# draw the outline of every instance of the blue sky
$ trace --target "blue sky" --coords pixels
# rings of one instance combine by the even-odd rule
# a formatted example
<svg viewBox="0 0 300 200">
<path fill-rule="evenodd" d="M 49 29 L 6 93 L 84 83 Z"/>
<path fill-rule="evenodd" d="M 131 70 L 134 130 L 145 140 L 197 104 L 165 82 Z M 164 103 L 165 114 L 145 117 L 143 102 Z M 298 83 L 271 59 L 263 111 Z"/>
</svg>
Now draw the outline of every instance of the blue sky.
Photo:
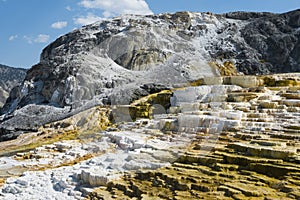
<svg viewBox="0 0 300 200">
<path fill-rule="evenodd" d="M 233 11 L 263 11 L 280 13 L 300 8 L 300 0 L 253 0 L 249 1 L 239 0 L 148 0 L 0 0 L 0 64 L 5 64 L 10 66 L 28 68 L 39 61 L 39 56 L 43 48 L 59 36 L 81 26 L 103 18 L 109 18 L 117 15 L 129 13 L 138 14 L 145 14 L 182 11 L 185 10 L 199 12 L 204 12 L 223 13 Z"/>
</svg>

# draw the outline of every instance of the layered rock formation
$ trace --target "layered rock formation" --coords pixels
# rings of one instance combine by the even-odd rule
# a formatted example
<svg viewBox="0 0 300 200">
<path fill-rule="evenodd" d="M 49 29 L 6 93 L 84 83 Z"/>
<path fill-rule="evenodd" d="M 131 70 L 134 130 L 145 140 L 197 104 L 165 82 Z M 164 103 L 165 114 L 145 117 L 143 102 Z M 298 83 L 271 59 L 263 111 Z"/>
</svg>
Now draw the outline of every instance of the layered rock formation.
<svg viewBox="0 0 300 200">
<path fill-rule="evenodd" d="M 13 89 L 2 111 L 0 127 L 0 141 L 8 139 L 0 144 L 0 199 L 85 199 L 218 199 L 299 199 L 300 161 L 299 115 L 300 107 L 300 75 L 295 73 L 268 75 L 255 75 L 299 70 L 299 28 L 300 10 L 284 14 L 235 12 L 222 15 L 184 12 L 149 16 L 125 16 L 103 21 L 83 27 L 59 38 L 43 50 L 40 63 L 30 69 L 21 85 Z M 254 75 L 246 76 L 241 73 Z"/>
<path fill-rule="evenodd" d="M 62 36 L 45 48 L 42 52 L 40 62 L 29 70 L 22 85 L 13 89 L 1 112 L 5 115 L 1 127 L 1 135 L 10 133 L 17 130 L 34 130 L 36 126 L 29 124 L 20 123 L 14 112 L 25 113 L 29 104 L 54 106 L 59 108 L 66 107 L 70 110 L 85 109 L 95 105 L 108 104 L 127 104 L 133 100 L 157 90 L 181 86 L 206 76 L 231 75 L 240 73 L 249 74 L 261 74 L 299 71 L 299 21 L 300 11 L 296 10 L 283 14 L 261 13 L 249 13 L 239 12 L 223 14 L 180 12 L 173 14 L 166 14 L 143 16 L 128 15 L 98 22 L 94 24 L 88 25 Z M 56 118 L 50 117 L 43 120 L 35 120 L 37 126 L 65 117 L 67 113 L 59 111 Z M 48 114 L 40 107 L 35 107 L 36 112 L 41 117 Z M 28 116 L 24 121 L 31 121 Z"/>
<path fill-rule="evenodd" d="M 24 79 L 26 74 L 26 70 L 21 68 L 14 68 L 3 65 L 0 64 L 0 107 L 1 107 L 5 104 L 6 100 L 8 97 L 11 90 L 12 89 L 16 86 L 22 83 L 23 79 Z"/>
<path fill-rule="evenodd" d="M 152 104 L 152 119 L 142 119 L 127 122 L 121 121 L 101 132 L 83 133 L 75 139 L 60 141 L 39 147 L 27 152 L 0 158 L 1 167 L 0 177 L 5 179 L 0 195 L 4 199 L 32 199 L 38 195 L 39 198 L 92 199 L 213 199 L 217 198 L 226 199 L 300 199 L 299 187 L 300 171 L 299 112 L 300 106 L 299 101 L 300 74 L 283 74 L 274 76 L 247 76 L 242 79 L 238 76 L 232 77 L 205 78 L 201 80 L 208 85 L 189 87 L 173 90 L 171 99 L 168 91 L 141 99 L 128 106 L 136 109 L 136 117 L 141 105 Z M 163 99 L 168 96 L 170 103 L 168 109 L 155 113 L 157 99 Z M 58 131 L 69 131 L 70 127 L 63 125 L 71 121 L 61 121 L 52 127 L 59 126 Z M 82 121 L 79 115 L 72 120 Z M 6 146 L 6 151 L 16 146 Z M 108 113 L 99 118 L 107 119 Z M 47 129 L 49 135 L 51 126 L 42 128 Z"/>
<path fill-rule="evenodd" d="M 170 132 L 175 135 L 183 133 L 193 138 L 188 146 L 188 150 L 169 166 L 155 170 L 141 170 L 137 172 L 127 174 L 120 180 L 111 181 L 106 187 L 100 187 L 93 192 L 89 194 L 89 199 L 222 199 L 300 199 L 299 185 L 300 171 L 299 165 L 300 161 L 299 124 L 299 105 L 295 102 L 299 102 L 299 75 L 283 75 L 284 79 L 278 77 L 263 77 L 264 83 L 257 77 L 247 77 L 252 83 L 251 87 L 225 86 L 216 85 L 185 88 L 174 92 L 173 104 L 169 111 L 176 114 L 160 119 L 162 129 L 165 133 Z M 267 80 L 277 78 L 277 87 Z M 287 83 L 292 76 L 295 80 L 294 84 Z M 236 83 L 245 84 L 242 80 L 235 80 L 231 77 Z"/>
</svg>

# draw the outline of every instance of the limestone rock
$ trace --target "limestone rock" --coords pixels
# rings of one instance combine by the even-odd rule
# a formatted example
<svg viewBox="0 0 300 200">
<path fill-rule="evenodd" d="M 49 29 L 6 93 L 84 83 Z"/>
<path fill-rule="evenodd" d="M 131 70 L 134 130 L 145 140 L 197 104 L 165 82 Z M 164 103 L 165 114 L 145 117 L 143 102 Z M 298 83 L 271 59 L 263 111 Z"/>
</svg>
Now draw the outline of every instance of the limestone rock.
<svg viewBox="0 0 300 200">
<path fill-rule="evenodd" d="M 1 111 L 5 120 L 15 116 L 10 114 L 30 104 L 37 105 L 48 105 L 60 108 L 67 107 L 71 110 L 84 109 L 103 104 L 128 104 L 142 96 L 145 96 L 154 91 L 143 86 L 155 84 L 165 88 L 179 87 L 191 84 L 200 84 L 199 79 L 206 77 L 215 77 L 220 75 L 247 74 L 262 74 L 299 71 L 299 32 L 297 27 L 299 15 L 299 9 L 284 14 L 238 12 L 219 15 L 210 13 L 177 12 L 179 13 L 142 16 L 127 15 L 97 22 L 80 28 L 58 38 L 43 50 L 40 61 L 29 70 L 22 84 L 12 90 L 6 103 Z M 231 79 L 231 84 L 238 84 L 244 87 L 255 86 L 261 83 L 252 78 L 235 77 Z M 290 80 L 276 83 L 294 86 L 297 82 Z M 207 83 L 219 83 L 222 79 L 205 79 Z M 208 64 L 212 62 L 219 64 L 222 69 Z M 8 126 L 2 126 L 3 129 L 8 130 Z M 42 120 L 37 124 L 44 124 Z M 63 113 L 62 118 L 67 117 Z M 27 127 L 24 123 L 22 127 Z M 228 80 L 224 79 L 223 83 Z"/>
<path fill-rule="evenodd" d="M 286 198 L 297 199 L 299 191 L 299 138 L 299 127 L 295 122 L 299 122 L 299 115 L 293 111 L 296 105 L 297 95 L 283 95 L 290 89 L 285 86 L 276 86 L 265 88 L 251 84 L 251 88 L 237 86 L 235 91 L 231 86 L 218 86 L 215 91 L 225 94 L 230 93 L 234 94 L 245 95 L 251 91 L 256 96 L 248 100 L 243 99 L 239 102 L 211 102 L 195 98 L 203 91 L 209 94 L 215 86 L 206 86 L 190 87 L 175 91 L 170 110 L 173 116 L 165 115 L 153 119 L 160 119 L 161 127 L 173 127 L 171 132 L 179 134 L 185 133 L 184 137 L 192 138 L 192 142 L 187 151 L 182 155 L 170 166 L 153 171 L 148 170 L 136 172 L 127 176 L 120 180 L 112 181 L 106 189 L 96 189 L 90 196 L 105 194 L 110 197 L 114 194 L 114 198 L 121 199 L 125 196 L 132 198 L 146 197 L 153 199 L 166 197 L 176 198 L 197 199 L 201 198 L 210 199 L 220 198 L 225 199 L 272 198 Z M 283 74 L 270 76 L 279 80 L 290 75 Z M 132 188 L 136 188 L 137 193 L 132 192 Z M 103 193 L 109 188 L 110 193 Z M 297 93 L 299 88 L 292 90 Z M 257 80 L 261 79 L 258 75 Z M 190 136 L 196 133 L 193 137 Z"/>
<path fill-rule="evenodd" d="M 297 95 L 290 96 L 283 94 L 298 93 L 300 88 L 275 85 L 271 87 L 267 85 L 261 86 L 242 87 L 234 85 L 203 85 L 165 91 L 147 96 L 120 108 L 132 107 L 136 109 L 138 105 L 154 102 L 169 104 L 169 108 L 165 113 L 155 114 L 152 119 L 140 119 L 125 121 L 118 121 L 105 131 L 95 132 L 84 131 L 73 140 L 54 142 L 14 156 L 0 157 L 0 177 L 6 179 L 0 191 L 0 195 L 5 199 L 25 199 L 46 198 L 82 199 L 86 197 L 102 199 L 130 199 L 146 197 L 150 199 L 173 198 L 184 199 L 197 199 L 201 198 L 210 199 L 246 199 L 250 198 L 295 199 L 299 197 L 300 158 L 299 115 L 296 105 Z M 75 124 L 91 127 L 93 123 L 107 122 L 108 108 L 84 110 L 87 119 L 82 119 L 80 114 L 45 126 L 39 130 L 47 131 L 51 128 L 71 130 Z M 297 80 L 300 74 L 280 74 L 268 76 L 272 79 L 283 82 L 292 78 Z M 229 95 L 244 96 L 240 101 L 220 101 L 220 97 Z M 0 144 L 7 145 L 6 151 L 12 148 L 13 141 L 7 141 Z M 34 170 L 26 172 L 21 177 L 11 177 L 15 175 L 20 175 L 29 169 Z M 257 76 L 257 80 L 261 80 L 265 77 Z M 26 139 L 26 134 L 18 140 Z"/>
</svg>

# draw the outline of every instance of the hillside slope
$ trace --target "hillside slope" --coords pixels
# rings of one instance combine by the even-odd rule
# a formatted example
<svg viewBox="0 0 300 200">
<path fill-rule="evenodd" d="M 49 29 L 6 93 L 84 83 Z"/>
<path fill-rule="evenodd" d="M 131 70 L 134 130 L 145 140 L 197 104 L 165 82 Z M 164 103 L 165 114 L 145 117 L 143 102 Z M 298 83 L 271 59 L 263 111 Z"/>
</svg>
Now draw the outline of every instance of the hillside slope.
<svg viewBox="0 0 300 200">
<path fill-rule="evenodd" d="M 300 71 L 300 27 L 300 10 L 297 10 L 281 14 L 236 12 L 219 15 L 210 13 L 202 13 L 180 12 L 173 14 L 164 14 L 144 16 L 127 15 L 94 23 L 73 31 L 60 37 L 44 49 L 39 63 L 31 68 L 27 73 L 25 80 L 21 86 L 14 88 L 2 110 L 3 118 L 0 129 L 5 134 L 14 130 L 33 129 L 45 123 L 62 118 L 77 110 L 83 110 L 94 105 L 113 104 L 127 104 L 137 98 L 162 89 L 183 86 L 204 77 L 239 74 L 263 74 Z M 34 124 L 15 123 L 19 120 L 20 113 L 24 113 L 22 120 L 31 121 L 31 116 L 26 113 L 35 113 Z M 49 113 L 50 113 L 56 117 L 49 117 Z M 58 114 L 52 113 L 59 109 Z"/>
</svg>

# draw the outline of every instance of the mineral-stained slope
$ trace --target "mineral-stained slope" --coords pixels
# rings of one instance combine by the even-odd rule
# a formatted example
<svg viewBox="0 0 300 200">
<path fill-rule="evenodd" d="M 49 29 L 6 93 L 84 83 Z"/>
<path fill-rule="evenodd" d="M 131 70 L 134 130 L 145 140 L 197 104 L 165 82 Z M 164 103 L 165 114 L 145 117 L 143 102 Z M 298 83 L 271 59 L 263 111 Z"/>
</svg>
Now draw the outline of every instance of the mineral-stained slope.
<svg viewBox="0 0 300 200">
<path fill-rule="evenodd" d="M 300 174 L 299 111 L 300 102 L 299 89 L 299 77 L 282 75 L 288 80 L 281 80 L 279 76 L 267 77 L 263 78 L 269 87 L 256 87 L 254 83 L 258 83 L 256 77 L 245 77 L 248 83 L 254 84 L 251 88 L 243 88 L 228 86 L 204 86 L 189 88 L 173 92 L 177 99 L 171 111 L 180 114 L 172 120 L 169 115 L 169 121 L 173 126 L 165 126 L 167 130 L 189 134 L 196 134 L 187 152 L 169 166 L 155 170 L 141 170 L 137 172 L 126 174 L 123 179 L 110 182 L 106 187 L 100 187 L 89 195 L 90 199 L 226 199 L 300 199 Z M 186 95 L 192 92 L 197 95 L 197 100 L 186 99 Z M 267 80 L 278 79 L 272 83 Z M 292 79 L 297 81 L 292 84 Z M 178 129 L 174 129 L 177 123 Z M 225 98 L 227 102 L 221 100 Z"/>
<path fill-rule="evenodd" d="M 300 119 L 300 75 L 296 72 L 300 70 L 300 9 L 283 14 L 238 12 L 223 14 L 181 12 L 173 14 L 142 16 L 128 15 L 91 24 L 60 37 L 43 50 L 39 63 L 30 69 L 21 85 L 14 88 L 2 110 L 0 125 L 0 199 L 18 199 L 219 199 L 300 199 Z M 279 72 L 293 72 L 287 74 L 259 75 Z M 241 73 L 255 75 L 246 76 Z"/>
<path fill-rule="evenodd" d="M 8 100 L 1 111 L 0 135 L 8 139 L 13 138 L 23 131 L 32 130 L 48 122 L 58 120 L 95 105 L 110 104 L 127 104 L 133 100 L 146 95 L 163 89 L 182 86 L 204 77 L 211 77 L 220 75 L 232 75 L 240 73 L 251 74 L 262 74 L 278 72 L 292 72 L 299 71 L 299 41 L 300 11 L 296 10 L 283 14 L 261 13 L 248 13 L 238 12 L 219 15 L 208 13 L 179 12 L 174 14 L 166 14 L 143 16 L 128 15 L 98 22 L 81 28 L 62 36 L 45 48 L 41 55 L 40 62 L 29 70 L 21 86 L 15 87 L 11 92 Z M 36 120 L 32 120 L 33 114 Z"/>
<path fill-rule="evenodd" d="M 22 199 L 100 199 L 187 199 L 242 199 L 300 199 L 300 120 L 299 116 L 300 106 L 300 74 L 293 73 L 268 76 L 248 76 L 216 77 L 204 78 L 202 82 L 210 84 L 173 90 L 171 99 L 169 90 L 148 96 L 131 104 L 131 108 L 136 108 L 147 103 L 155 102 L 155 98 L 161 100 L 168 97 L 171 105 L 167 113 L 156 113 L 152 119 L 139 119 L 133 122 L 120 121 L 110 127 L 108 117 L 109 108 L 99 108 L 86 111 L 87 118 L 81 121 L 82 113 L 65 120 L 43 126 L 36 135 L 47 140 L 55 139 L 53 131 L 60 135 L 69 134 L 69 140 L 63 140 L 33 148 L 29 151 L 11 154 L 0 158 L 0 198 L 5 200 Z M 76 130 L 75 124 L 90 126 L 96 122 L 109 127 L 106 131 L 86 132 L 77 137 L 71 137 Z M 0 144 L 0 154 L 20 148 L 14 141 L 7 141 Z M 28 141 L 25 135 L 17 141 Z"/>
</svg>

